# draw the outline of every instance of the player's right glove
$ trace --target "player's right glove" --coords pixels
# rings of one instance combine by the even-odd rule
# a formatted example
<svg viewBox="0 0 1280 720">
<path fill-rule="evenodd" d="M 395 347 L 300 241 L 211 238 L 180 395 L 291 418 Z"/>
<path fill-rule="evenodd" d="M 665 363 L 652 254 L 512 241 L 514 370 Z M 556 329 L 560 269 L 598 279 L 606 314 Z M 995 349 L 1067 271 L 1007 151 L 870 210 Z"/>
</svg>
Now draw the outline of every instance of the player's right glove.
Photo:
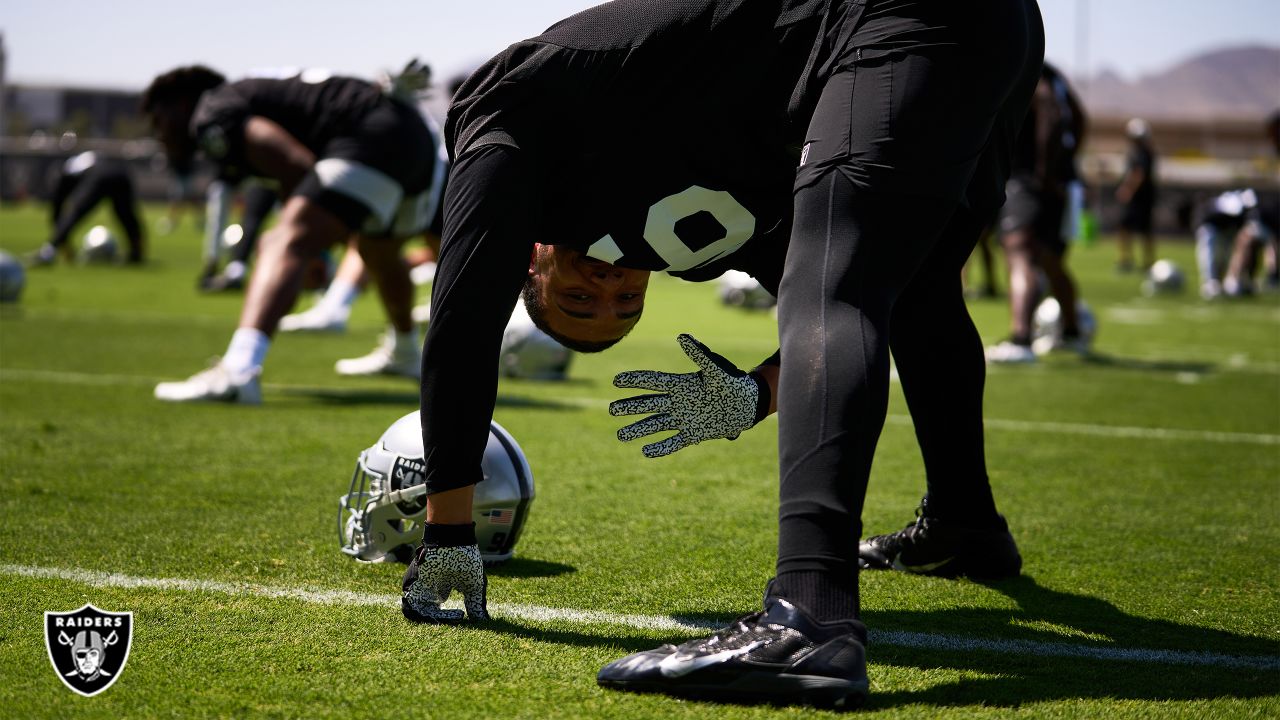
<svg viewBox="0 0 1280 720">
<path fill-rule="evenodd" d="M 648 370 L 627 371 L 614 376 L 614 386 L 621 388 L 636 388 L 659 391 L 659 394 L 645 395 L 617 400 L 610 404 L 609 411 L 614 416 L 653 413 L 648 417 L 621 428 L 616 435 L 623 442 L 665 431 L 678 430 L 676 435 L 642 447 L 643 455 L 652 458 L 668 455 L 690 445 L 714 438 L 734 439 L 743 431 L 752 427 L 768 414 L 770 389 L 758 372 L 744 372 L 688 334 L 682 334 L 676 339 L 687 356 L 700 368 L 698 372 L 679 374 Z"/>
<path fill-rule="evenodd" d="M 474 525 L 441 525 L 428 523 L 425 528 L 423 544 L 416 551 L 402 582 L 402 612 L 409 621 L 422 623 L 460 622 L 464 617 L 463 610 L 441 608 L 454 589 L 462 593 L 467 618 L 473 621 L 489 619 L 486 596 L 487 584 L 483 561 L 474 537 Z"/>
</svg>

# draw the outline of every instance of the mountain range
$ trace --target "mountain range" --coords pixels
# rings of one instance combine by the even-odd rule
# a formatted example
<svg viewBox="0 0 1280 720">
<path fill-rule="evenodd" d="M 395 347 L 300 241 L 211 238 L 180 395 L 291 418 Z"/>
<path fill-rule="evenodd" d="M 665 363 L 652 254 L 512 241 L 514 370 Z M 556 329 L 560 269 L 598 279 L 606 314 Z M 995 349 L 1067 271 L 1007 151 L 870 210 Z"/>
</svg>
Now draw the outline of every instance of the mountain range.
<svg viewBox="0 0 1280 720">
<path fill-rule="evenodd" d="M 1156 118 L 1202 119 L 1260 119 L 1280 108 L 1280 48 L 1255 45 L 1217 49 L 1195 56 L 1164 71 L 1143 76 L 1131 81 L 1110 70 L 1104 70 L 1085 82 L 1075 79 L 1091 114 Z"/>
</svg>

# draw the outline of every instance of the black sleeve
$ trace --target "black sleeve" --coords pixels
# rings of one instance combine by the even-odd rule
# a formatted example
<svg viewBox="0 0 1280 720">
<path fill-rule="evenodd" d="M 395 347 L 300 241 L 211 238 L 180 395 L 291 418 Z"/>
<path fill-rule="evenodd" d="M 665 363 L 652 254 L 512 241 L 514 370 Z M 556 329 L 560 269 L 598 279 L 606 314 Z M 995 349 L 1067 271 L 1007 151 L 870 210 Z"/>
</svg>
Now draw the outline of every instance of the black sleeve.
<svg viewBox="0 0 1280 720">
<path fill-rule="evenodd" d="M 424 345 L 421 393 L 421 418 L 426 464 L 426 487 L 431 494 L 476 484 L 482 479 L 481 464 L 497 394 L 499 352 L 503 332 L 525 279 L 530 260 L 537 201 L 522 152 L 507 145 L 483 145 L 464 153 L 452 167 L 445 198 L 444 230 L 437 273 L 432 290 L 431 319 Z"/>
</svg>

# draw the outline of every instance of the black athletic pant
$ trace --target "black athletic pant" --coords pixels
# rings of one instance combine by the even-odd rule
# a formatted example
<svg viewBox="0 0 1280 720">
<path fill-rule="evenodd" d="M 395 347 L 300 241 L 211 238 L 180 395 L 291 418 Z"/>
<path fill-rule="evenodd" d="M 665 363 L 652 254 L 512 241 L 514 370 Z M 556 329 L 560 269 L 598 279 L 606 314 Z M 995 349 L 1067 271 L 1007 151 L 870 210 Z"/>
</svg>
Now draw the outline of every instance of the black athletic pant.
<svg viewBox="0 0 1280 720">
<path fill-rule="evenodd" d="M 92 211 L 101 201 L 109 199 L 116 216 L 124 230 L 129 244 L 128 260 L 134 263 L 143 259 L 143 236 L 136 209 L 136 201 L 132 180 L 123 168 L 97 165 L 78 176 L 63 175 L 59 180 L 52 203 L 52 211 L 55 227 L 49 244 L 59 248 L 64 245 L 77 224 Z"/>
<path fill-rule="evenodd" d="M 840 38 L 810 126 L 796 185 L 794 226 L 779 298 L 779 327 L 783 362 L 779 400 L 780 466 L 779 595 L 808 597 L 810 611 L 822 618 L 850 617 L 857 613 L 857 557 L 863 502 L 874 452 L 887 410 L 890 349 L 894 352 L 925 460 L 930 495 L 968 499 L 989 491 L 983 454 L 981 403 L 985 369 L 981 344 L 964 305 L 959 273 L 985 222 L 992 220 L 1007 173 L 1011 146 L 1036 84 L 1043 53 L 1043 32 L 1037 6 L 1029 0 L 981 0 L 970 3 L 887 1 L 845 5 L 845 27 L 827 35 Z"/>
</svg>

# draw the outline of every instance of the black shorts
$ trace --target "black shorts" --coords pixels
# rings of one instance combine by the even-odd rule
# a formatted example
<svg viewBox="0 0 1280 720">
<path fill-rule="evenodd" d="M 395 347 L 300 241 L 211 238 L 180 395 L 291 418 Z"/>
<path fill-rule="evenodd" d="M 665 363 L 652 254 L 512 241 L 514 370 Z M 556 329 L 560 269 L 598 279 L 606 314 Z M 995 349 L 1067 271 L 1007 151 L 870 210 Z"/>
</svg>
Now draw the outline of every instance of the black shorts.
<svg viewBox="0 0 1280 720">
<path fill-rule="evenodd" d="M 293 193 L 309 199 L 333 213 L 353 231 L 371 237 L 407 237 L 422 232 L 431 221 L 443 175 L 438 152 L 440 145 L 417 110 L 397 101 L 388 99 L 366 114 L 348 134 L 337 137 L 327 143 L 313 168 L 299 184 Z"/>
<path fill-rule="evenodd" d="M 1066 209 L 1066 199 L 1064 195 L 1039 189 L 1034 181 L 1024 178 L 1014 177 L 1006 184 L 1006 201 L 999 215 L 999 230 L 1002 235 L 1021 230 L 1029 231 L 1040 246 L 1060 255 L 1065 252 L 1066 244 L 1063 232 L 1063 225 Z"/>
<path fill-rule="evenodd" d="M 830 52 L 830 72 L 826 77 L 805 140 L 794 189 L 812 186 L 828 172 L 839 171 L 860 189 L 908 195 L 961 199 L 980 217 L 993 218 L 1004 199 L 1004 180 L 1010 172 L 1011 147 L 1025 117 L 1026 103 L 1007 94 L 1014 81 L 1008 73 L 1024 74 L 1018 58 L 1006 57 L 1006 43 L 994 41 L 1014 33 L 1033 33 L 1030 42 L 1037 57 L 1044 49 L 1038 14 L 1033 8 L 1035 27 L 1024 26 L 1026 13 L 1009 12 L 1017 0 L 971 4 L 901 0 L 902 12 L 895 14 L 889 2 L 881 6 L 851 0 L 836 5 L 841 11 Z M 991 51 L 957 51 L 957 47 L 971 48 L 989 47 Z M 1020 89 L 1028 83 L 1018 79 Z"/>
</svg>

